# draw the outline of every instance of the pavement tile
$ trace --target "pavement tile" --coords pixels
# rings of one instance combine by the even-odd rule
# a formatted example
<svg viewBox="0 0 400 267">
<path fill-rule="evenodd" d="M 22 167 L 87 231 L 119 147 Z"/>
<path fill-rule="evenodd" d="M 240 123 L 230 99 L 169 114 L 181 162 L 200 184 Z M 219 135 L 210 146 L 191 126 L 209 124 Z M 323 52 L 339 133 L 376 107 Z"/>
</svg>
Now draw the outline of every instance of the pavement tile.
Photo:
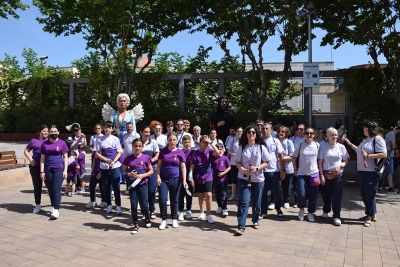
<svg viewBox="0 0 400 267">
<path fill-rule="evenodd" d="M 399 266 L 400 238 L 400 197 L 390 198 L 384 194 L 379 196 L 377 203 L 378 221 L 369 228 L 364 228 L 358 218 L 364 215 L 358 187 L 348 183 L 344 187 L 342 212 L 343 222 L 341 227 L 333 227 L 331 218 L 324 220 L 320 218 L 322 201 L 319 195 L 315 223 L 297 221 L 297 209 L 286 209 L 284 220 L 277 220 L 274 213 L 269 214 L 267 219 L 260 221 L 261 228 L 257 230 L 252 228 L 250 219 L 248 219 L 246 233 L 239 237 L 234 235 L 237 225 L 235 214 L 237 208 L 235 202 L 228 202 L 228 208 L 231 215 L 224 219 L 214 214 L 217 203 L 213 202 L 213 216 L 216 223 L 212 225 L 194 220 L 184 220 L 177 229 L 169 227 L 162 232 L 157 229 L 161 219 L 157 216 L 148 230 L 140 220 L 140 233 L 134 236 L 129 233 L 132 227 L 131 217 L 128 211 L 130 207 L 128 196 L 122 195 L 123 216 L 107 215 L 104 210 L 96 209 L 86 210 L 85 206 L 88 201 L 88 195 L 71 198 L 63 197 L 59 220 L 53 221 L 49 220 L 50 209 L 48 195 L 43 195 L 43 211 L 37 215 L 32 213 L 32 192 L 32 185 L 29 183 L 0 189 L 0 266 L 136 266 L 203 266 L 207 264 L 211 266 L 347 266 Z M 193 216 L 199 214 L 196 200 L 193 207 Z M 156 212 L 159 217 L 158 205 Z"/>
</svg>

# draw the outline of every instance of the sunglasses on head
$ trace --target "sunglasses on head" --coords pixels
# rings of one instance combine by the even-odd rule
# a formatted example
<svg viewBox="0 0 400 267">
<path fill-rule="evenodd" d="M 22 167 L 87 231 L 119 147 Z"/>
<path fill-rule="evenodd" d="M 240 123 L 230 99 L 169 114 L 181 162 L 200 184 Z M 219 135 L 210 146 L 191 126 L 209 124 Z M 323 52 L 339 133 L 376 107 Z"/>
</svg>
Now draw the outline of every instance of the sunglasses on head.
<svg viewBox="0 0 400 267">
<path fill-rule="evenodd" d="M 305 135 L 313 135 L 315 133 L 313 132 L 305 132 Z"/>
<path fill-rule="evenodd" d="M 249 131 L 248 129 L 247 134 L 255 134 L 257 132 L 250 130 Z"/>
</svg>

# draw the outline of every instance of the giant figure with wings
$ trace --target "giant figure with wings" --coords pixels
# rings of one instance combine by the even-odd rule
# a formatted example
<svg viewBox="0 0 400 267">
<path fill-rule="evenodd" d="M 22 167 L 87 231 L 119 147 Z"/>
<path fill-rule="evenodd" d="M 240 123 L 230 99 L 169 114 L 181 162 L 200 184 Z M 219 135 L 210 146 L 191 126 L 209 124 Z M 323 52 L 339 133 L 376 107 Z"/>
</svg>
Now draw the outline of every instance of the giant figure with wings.
<svg viewBox="0 0 400 267">
<path fill-rule="evenodd" d="M 127 110 L 127 108 L 130 104 L 130 99 L 128 95 L 124 93 L 122 93 L 117 96 L 117 101 L 118 109 L 116 112 L 107 102 L 103 106 L 102 111 L 103 121 L 112 121 L 115 128 L 118 133 L 118 137 L 122 142 L 123 135 L 127 132 L 126 128 L 126 124 L 130 121 L 133 125 L 133 131 L 137 133 L 136 126 L 136 122 L 140 121 L 144 117 L 144 113 L 142 105 L 140 103 L 131 110 Z"/>
</svg>

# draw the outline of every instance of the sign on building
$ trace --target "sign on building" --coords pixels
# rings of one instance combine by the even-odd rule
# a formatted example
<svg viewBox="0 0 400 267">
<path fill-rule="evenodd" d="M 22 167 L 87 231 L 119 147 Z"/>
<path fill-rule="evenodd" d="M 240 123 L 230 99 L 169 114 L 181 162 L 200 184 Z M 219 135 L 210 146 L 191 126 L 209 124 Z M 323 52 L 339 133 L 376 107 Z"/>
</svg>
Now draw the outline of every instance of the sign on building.
<svg viewBox="0 0 400 267">
<path fill-rule="evenodd" d="M 303 86 L 306 87 L 319 87 L 319 64 L 317 63 L 304 63 L 303 66 Z"/>
</svg>

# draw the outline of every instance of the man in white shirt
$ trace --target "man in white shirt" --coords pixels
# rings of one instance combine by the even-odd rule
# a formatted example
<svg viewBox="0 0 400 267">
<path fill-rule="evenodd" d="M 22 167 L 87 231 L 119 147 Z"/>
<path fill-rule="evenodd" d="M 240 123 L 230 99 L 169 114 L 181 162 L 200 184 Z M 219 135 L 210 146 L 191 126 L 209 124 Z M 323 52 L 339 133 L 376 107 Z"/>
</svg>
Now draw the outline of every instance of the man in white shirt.
<svg viewBox="0 0 400 267">
<path fill-rule="evenodd" d="M 296 131 L 297 131 L 297 136 L 294 136 L 289 139 L 293 142 L 295 149 L 304 139 L 305 141 L 305 135 L 304 133 L 305 129 L 305 125 L 303 124 L 299 124 Z"/>
<path fill-rule="evenodd" d="M 123 152 L 124 159 L 125 158 L 133 153 L 132 143 L 134 139 L 139 138 L 140 138 L 140 135 L 138 133 L 134 132 L 133 131 L 133 124 L 129 122 L 126 125 L 127 132 L 123 137 L 122 142 L 124 154 Z"/>
<path fill-rule="evenodd" d="M 201 130 L 200 126 L 196 125 L 197 126 L 194 126 L 193 130 L 194 136 L 193 134 L 193 139 L 195 144 L 195 148 L 193 149 L 198 150 L 200 148 L 200 144 Z"/>
<path fill-rule="evenodd" d="M 270 189 L 271 193 L 271 205 L 270 209 L 276 209 L 278 217 L 283 217 L 283 212 L 281 211 L 282 203 L 282 194 L 280 190 L 280 179 L 284 180 L 286 178 L 285 163 L 283 159 L 283 148 L 281 142 L 277 139 L 271 136 L 271 124 L 267 123 L 264 123 L 261 129 L 261 133 L 263 138 L 266 143 L 267 149 L 271 156 L 271 160 L 268 165 L 264 170 L 265 183 L 263 195 L 262 194 L 261 209 L 262 217 L 265 218 L 267 214 L 268 210 L 268 195 L 267 193 Z"/>
<path fill-rule="evenodd" d="M 182 137 L 185 135 L 186 135 L 190 136 L 191 140 L 191 148 L 194 148 L 195 146 L 192 137 L 190 133 L 184 132 L 184 124 L 182 119 L 178 119 L 175 124 L 177 137 L 178 137 L 178 142 L 176 146 L 180 149 L 184 148 L 183 147 Z"/>
</svg>

